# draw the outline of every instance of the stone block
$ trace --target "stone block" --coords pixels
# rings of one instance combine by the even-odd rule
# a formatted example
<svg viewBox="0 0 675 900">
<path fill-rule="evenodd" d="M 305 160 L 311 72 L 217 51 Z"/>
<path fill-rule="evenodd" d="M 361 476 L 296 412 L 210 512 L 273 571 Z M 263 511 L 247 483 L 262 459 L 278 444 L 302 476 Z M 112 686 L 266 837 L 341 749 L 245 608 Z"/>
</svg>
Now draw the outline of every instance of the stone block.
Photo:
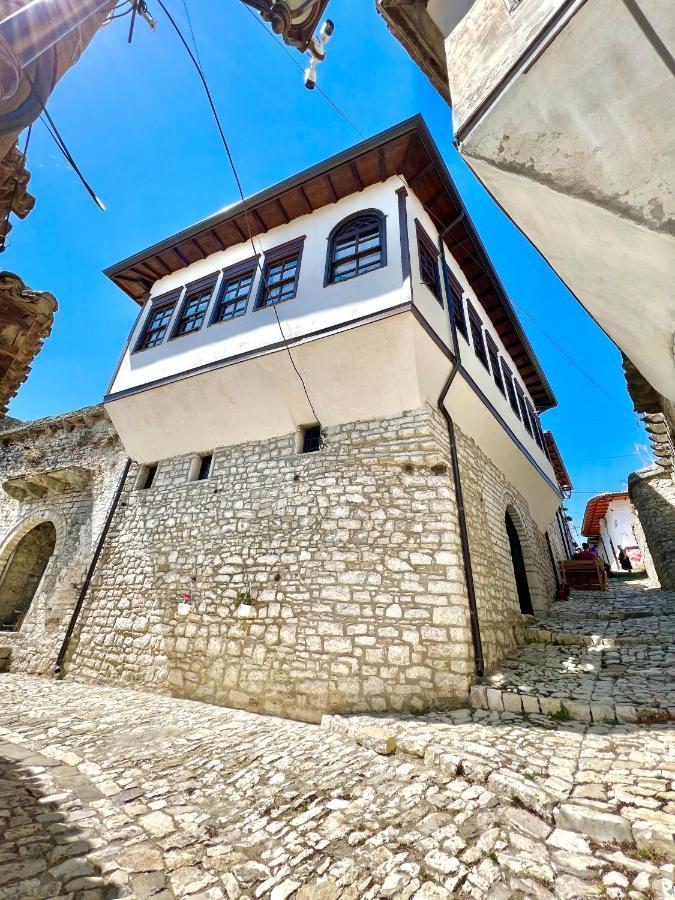
<svg viewBox="0 0 675 900">
<path fill-rule="evenodd" d="M 558 828 L 581 833 L 600 843 L 607 843 L 612 842 L 633 844 L 633 838 L 630 821 L 622 816 L 609 813 L 595 807 L 563 803 L 555 812 L 554 818 Z"/>
</svg>

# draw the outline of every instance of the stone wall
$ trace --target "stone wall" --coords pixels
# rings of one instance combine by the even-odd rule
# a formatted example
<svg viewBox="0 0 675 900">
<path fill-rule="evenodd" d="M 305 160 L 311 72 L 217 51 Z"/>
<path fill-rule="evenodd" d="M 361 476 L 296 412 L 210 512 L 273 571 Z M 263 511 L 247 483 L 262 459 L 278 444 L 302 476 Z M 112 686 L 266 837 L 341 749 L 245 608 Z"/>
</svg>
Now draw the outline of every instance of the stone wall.
<svg viewBox="0 0 675 900">
<path fill-rule="evenodd" d="M 647 571 L 653 581 L 656 577 L 662 588 L 675 589 L 675 479 L 673 470 L 664 470 L 661 466 L 654 465 L 632 474 L 628 480 L 629 495 L 636 511 L 640 526 L 635 537 L 646 542 L 651 560 L 647 564 Z"/>
<path fill-rule="evenodd" d="M 445 422 L 432 409 L 426 408 L 394 418 L 327 429 L 326 446 L 318 453 L 300 454 L 297 435 L 216 450 L 209 479 L 190 482 L 195 460 L 189 455 L 162 461 L 150 490 L 140 489 L 138 468 L 131 470 L 66 661 L 65 673 L 76 678 L 146 686 L 211 702 L 314 721 L 327 711 L 409 709 L 463 702 L 475 670 Z M 474 444 L 458 433 L 484 646 L 490 664 L 516 645 L 523 633 L 504 525 L 507 504 L 519 523 L 535 602 L 541 607 L 554 590 L 546 547 L 522 500 Z M 192 594 L 191 612 L 182 618 L 176 608 L 184 593 Z M 249 592 L 253 599 L 250 608 L 236 603 Z"/>
<path fill-rule="evenodd" d="M 13 630 L 10 623 L 0 630 L 0 650 L 11 650 L 10 670 L 37 673 L 50 673 L 119 479 L 125 462 L 125 456 L 103 407 L 99 406 L 25 424 L 16 423 L 0 432 L 0 562 L 0 595 L 3 599 L 20 595 L 31 602 L 18 630 Z M 52 541 L 54 536 L 47 523 L 56 531 L 54 548 L 40 577 L 31 601 L 28 594 L 33 592 L 26 581 L 37 572 L 37 538 L 43 531 Z M 71 484 L 64 477 L 72 471 L 76 473 Z"/>
</svg>

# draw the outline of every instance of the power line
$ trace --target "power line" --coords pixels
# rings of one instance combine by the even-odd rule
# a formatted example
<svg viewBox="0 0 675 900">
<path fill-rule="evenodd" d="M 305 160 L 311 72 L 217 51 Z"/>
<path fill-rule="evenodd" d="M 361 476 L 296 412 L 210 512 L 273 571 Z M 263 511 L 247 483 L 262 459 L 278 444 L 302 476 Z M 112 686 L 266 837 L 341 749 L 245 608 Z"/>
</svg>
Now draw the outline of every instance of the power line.
<svg viewBox="0 0 675 900">
<path fill-rule="evenodd" d="M 180 28 L 162 0 L 156 0 L 169 20 L 190 58 L 200 78 L 219 132 L 220 137 L 225 149 L 241 201 L 245 202 L 245 198 L 240 178 L 210 90 L 204 73 L 199 61 L 191 50 Z M 280 332 L 290 361 L 302 385 L 308 403 L 316 421 L 321 422 L 313 404 L 305 381 L 296 364 L 284 333 L 275 303 L 273 307 Z M 257 258 L 256 265 L 262 275 L 262 269 L 259 261 L 263 252 L 257 248 L 254 242 L 247 209 L 243 209 L 250 243 Z M 192 31 L 192 37 L 195 44 L 195 52 L 197 51 L 196 42 Z"/>
<path fill-rule="evenodd" d="M 574 359 L 519 303 L 511 298 L 511 300 L 520 310 L 547 338 L 565 358 L 569 360 L 593 385 L 621 408 L 626 409 L 623 404 L 603 387 L 577 363 Z M 272 32 L 267 29 L 263 22 L 255 12 L 245 4 L 247 10 L 258 24 L 284 52 L 294 65 L 302 71 L 302 67 L 282 43 L 278 41 Z M 361 138 L 365 139 L 364 135 L 354 123 L 326 93 L 318 84 L 316 89 L 330 105 Z M 426 211 L 438 224 L 443 225 L 439 218 L 430 209 L 425 206 Z M 469 254 L 476 263 L 477 261 L 469 251 Z M 400 182 L 404 183 L 402 177 Z"/>
</svg>

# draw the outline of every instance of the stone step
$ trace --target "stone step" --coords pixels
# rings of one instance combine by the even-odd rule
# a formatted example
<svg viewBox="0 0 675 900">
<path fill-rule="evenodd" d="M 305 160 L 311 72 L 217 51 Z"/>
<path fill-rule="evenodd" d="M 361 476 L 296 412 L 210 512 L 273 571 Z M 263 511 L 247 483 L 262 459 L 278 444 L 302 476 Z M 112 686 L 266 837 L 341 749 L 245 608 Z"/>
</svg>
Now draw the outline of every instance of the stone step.
<svg viewBox="0 0 675 900">
<path fill-rule="evenodd" d="M 547 619 L 532 623 L 526 627 L 525 634 L 526 640 L 531 643 L 547 643 L 565 645 L 579 645 L 603 649 L 675 642 L 675 615 L 666 617 L 651 617 L 647 619 L 592 623 L 588 620 L 565 620 Z"/>
<path fill-rule="evenodd" d="M 470 693 L 470 703 L 472 708 L 530 716 L 542 716 L 557 721 L 573 721 L 589 724 L 655 724 L 675 721 L 675 706 L 665 708 L 647 705 L 641 706 L 595 702 L 580 702 L 572 697 L 547 696 L 513 690 L 503 690 L 483 684 L 472 685 Z"/>
</svg>

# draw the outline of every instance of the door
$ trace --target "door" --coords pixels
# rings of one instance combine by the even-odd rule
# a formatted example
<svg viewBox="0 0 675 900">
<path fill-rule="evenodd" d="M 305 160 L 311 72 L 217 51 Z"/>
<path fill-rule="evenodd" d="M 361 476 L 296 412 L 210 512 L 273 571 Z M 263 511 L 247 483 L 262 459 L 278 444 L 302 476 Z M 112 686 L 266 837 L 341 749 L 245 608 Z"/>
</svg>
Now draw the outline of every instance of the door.
<svg viewBox="0 0 675 900">
<path fill-rule="evenodd" d="M 505 522 L 510 548 L 519 603 L 521 612 L 525 614 L 533 615 L 533 609 L 522 550 L 517 530 L 508 512 L 505 514 Z"/>
</svg>

